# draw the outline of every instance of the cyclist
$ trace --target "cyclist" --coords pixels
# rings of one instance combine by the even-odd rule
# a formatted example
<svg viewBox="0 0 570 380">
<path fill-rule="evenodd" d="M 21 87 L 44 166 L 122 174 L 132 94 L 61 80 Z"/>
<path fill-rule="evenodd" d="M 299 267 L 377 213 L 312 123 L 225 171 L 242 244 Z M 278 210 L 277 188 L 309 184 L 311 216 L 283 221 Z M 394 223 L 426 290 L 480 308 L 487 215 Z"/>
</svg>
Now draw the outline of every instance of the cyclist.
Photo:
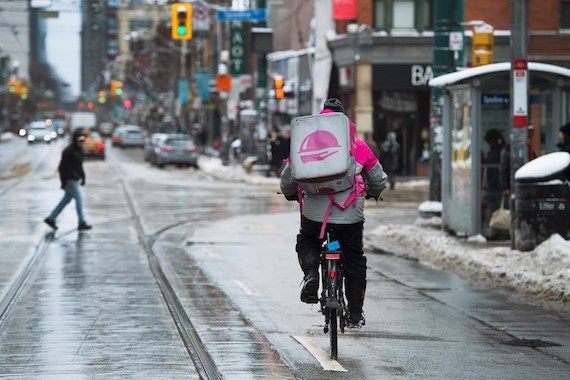
<svg viewBox="0 0 570 380">
<path fill-rule="evenodd" d="M 366 258 L 363 251 L 364 196 L 360 196 L 355 206 L 341 210 L 333 207 L 327 222 L 327 230 L 332 232 L 335 238 L 339 241 L 343 253 L 346 294 L 348 306 L 348 327 L 359 327 L 365 324 L 365 319 L 362 311 L 366 285 Z M 300 297 L 302 302 L 309 303 L 318 303 L 319 271 L 321 248 L 320 230 L 329 202 L 327 195 L 315 195 L 304 192 L 302 202 L 302 213 L 300 231 L 297 237 L 296 251 L 301 268 L 304 273 L 303 283 Z M 377 198 L 385 188 L 388 178 L 377 158 L 363 140 L 356 138 L 356 125 L 350 120 L 351 157 L 355 159 L 357 166 L 356 186 L 365 186 L 367 197 Z M 288 200 L 298 200 L 298 185 L 292 176 L 290 164 L 286 164 L 283 170 L 280 184 L 282 192 Z M 342 104 L 338 99 L 332 98 L 327 100 L 321 113 L 339 112 L 346 113 Z M 335 193 L 335 198 L 341 203 L 349 197 L 355 189 L 349 189 L 343 192 Z"/>
</svg>

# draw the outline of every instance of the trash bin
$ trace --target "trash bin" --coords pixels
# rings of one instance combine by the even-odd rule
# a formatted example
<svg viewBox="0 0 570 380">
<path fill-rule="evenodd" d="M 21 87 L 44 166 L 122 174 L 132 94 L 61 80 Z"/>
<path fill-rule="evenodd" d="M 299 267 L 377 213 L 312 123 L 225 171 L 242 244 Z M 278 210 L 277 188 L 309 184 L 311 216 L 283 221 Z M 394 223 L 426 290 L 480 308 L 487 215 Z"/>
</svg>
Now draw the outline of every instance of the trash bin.
<svg viewBox="0 0 570 380">
<path fill-rule="evenodd" d="M 557 233 L 566 239 L 570 239 L 570 182 L 564 173 L 570 165 L 570 154 L 563 152 L 557 152 L 542 156 L 528 163 L 519 169 L 515 175 L 515 248 L 521 251 L 528 251 L 534 249 L 539 244 L 549 238 L 552 234 Z"/>
</svg>

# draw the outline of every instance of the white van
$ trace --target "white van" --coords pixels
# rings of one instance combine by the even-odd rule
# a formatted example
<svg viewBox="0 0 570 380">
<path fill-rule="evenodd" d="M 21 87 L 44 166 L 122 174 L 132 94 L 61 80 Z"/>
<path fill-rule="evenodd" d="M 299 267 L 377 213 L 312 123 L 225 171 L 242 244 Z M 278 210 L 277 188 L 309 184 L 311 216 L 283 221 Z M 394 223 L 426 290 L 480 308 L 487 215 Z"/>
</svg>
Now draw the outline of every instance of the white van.
<svg viewBox="0 0 570 380">
<path fill-rule="evenodd" d="M 94 129 L 97 125 L 97 121 L 96 114 L 92 112 L 75 112 L 71 115 L 71 119 L 70 126 L 72 131 L 78 128 L 90 129 Z"/>
</svg>

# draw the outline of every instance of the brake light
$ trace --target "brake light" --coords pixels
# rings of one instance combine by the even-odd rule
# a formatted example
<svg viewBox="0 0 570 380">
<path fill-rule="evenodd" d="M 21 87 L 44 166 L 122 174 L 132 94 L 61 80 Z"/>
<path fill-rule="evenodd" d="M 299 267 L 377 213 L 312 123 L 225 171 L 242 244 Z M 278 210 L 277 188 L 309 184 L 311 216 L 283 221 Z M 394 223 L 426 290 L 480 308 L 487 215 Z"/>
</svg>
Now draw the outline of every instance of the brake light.
<svg viewBox="0 0 570 380">
<path fill-rule="evenodd" d="M 334 270 L 330 271 L 329 270 L 328 275 L 330 279 L 335 279 L 337 275 L 337 272 Z"/>
<path fill-rule="evenodd" d="M 196 147 L 192 145 L 188 145 L 190 146 L 187 146 L 186 151 L 190 152 L 194 152 L 196 151 Z"/>
<path fill-rule="evenodd" d="M 169 145 L 163 145 L 165 146 L 161 147 L 161 151 L 168 152 L 170 152 L 174 150 L 173 146 Z"/>
<path fill-rule="evenodd" d="M 98 150 L 102 150 L 106 147 L 105 146 L 103 142 L 98 142 L 96 145 L 96 146 Z"/>
</svg>

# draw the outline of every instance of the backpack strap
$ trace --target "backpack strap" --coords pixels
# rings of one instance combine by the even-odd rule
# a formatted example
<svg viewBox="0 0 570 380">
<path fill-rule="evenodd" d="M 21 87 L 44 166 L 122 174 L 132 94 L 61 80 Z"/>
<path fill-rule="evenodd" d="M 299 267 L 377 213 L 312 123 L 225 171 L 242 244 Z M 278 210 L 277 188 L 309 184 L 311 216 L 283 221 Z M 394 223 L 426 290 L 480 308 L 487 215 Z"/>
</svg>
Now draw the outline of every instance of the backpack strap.
<svg viewBox="0 0 570 380">
<path fill-rule="evenodd" d="M 340 210 L 343 211 L 350 206 L 355 207 L 357 204 L 359 195 L 363 192 L 360 192 L 356 185 L 351 192 L 348 197 L 342 205 L 336 201 L 333 193 L 327 194 L 329 201 L 327 208 L 323 217 L 323 221 L 321 227 L 319 239 L 323 239 L 325 235 L 327 223 L 330 216 L 332 210 L 332 206 L 334 206 Z"/>
</svg>

